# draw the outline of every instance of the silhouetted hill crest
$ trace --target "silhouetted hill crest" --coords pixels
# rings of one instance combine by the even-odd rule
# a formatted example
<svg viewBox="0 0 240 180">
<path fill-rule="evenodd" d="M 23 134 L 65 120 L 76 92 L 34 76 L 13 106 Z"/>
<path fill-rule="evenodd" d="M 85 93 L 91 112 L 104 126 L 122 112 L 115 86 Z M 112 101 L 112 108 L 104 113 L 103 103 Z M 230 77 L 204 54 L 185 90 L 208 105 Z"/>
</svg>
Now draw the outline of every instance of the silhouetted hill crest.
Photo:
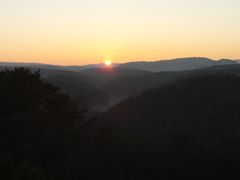
<svg viewBox="0 0 240 180">
<path fill-rule="evenodd" d="M 196 69 L 214 66 L 221 65 L 232 64 L 236 64 L 238 63 L 232 60 L 224 60 L 216 61 L 208 58 L 200 57 L 192 57 L 188 58 L 179 58 L 171 60 L 166 60 L 147 62 L 132 62 L 124 64 L 123 64 L 119 67 L 130 68 L 138 69 L 155 72 L 168 71 L 180 71 L 187 70 Z"/>
</svg>

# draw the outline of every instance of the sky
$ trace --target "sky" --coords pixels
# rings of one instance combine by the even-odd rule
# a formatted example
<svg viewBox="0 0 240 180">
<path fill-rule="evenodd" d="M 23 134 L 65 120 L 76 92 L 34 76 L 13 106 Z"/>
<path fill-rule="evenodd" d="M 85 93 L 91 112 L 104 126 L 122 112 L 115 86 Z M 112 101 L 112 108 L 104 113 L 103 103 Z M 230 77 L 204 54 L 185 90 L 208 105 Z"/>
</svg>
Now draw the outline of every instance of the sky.
<svg viewBox="0 0 240 180">
<path fill-rule="evenodd" d="M 0 61 L 23 62 L 33 62 L 53 64 L 72 65 L 77 65 L 97 63 L 101 63 L 106 59 L 110 59 L 114 62 L 143 61 L 151 61 L 165 59 L 170 59 L 180 57 L 207 57 L 215 59 L 227 58 L 236 59 L 240 59 L 240 0 L 0 0 Z"/>
</svg>

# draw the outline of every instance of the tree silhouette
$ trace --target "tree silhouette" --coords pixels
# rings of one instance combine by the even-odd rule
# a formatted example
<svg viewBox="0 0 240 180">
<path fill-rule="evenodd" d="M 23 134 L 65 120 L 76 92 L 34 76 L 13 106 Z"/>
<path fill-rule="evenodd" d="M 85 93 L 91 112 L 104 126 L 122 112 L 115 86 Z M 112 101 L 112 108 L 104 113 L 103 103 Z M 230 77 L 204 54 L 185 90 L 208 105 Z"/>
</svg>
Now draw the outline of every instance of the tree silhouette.
<svg viewBox="0 0 240 180">
<path fill-rule="evenodd" d="M 61 94 L 58 88 L 52 85 L 47 82 L 43 82 L 40 78 L 40 72 L 31 72 L 30 70 L 23 68 L 17 68 L 11 71 L 5 70 L 0 72 L 0 126 L 1 156 L 0 158 L 5 167 L 12 167 L 8 169 L 9 173 L 1 173 L 10 176 L 15 177 L 14 174 L 18 174 L 18 178 L 26 179 L 30 178 L 31 174 L 39 174 L 39 177 L 45 177 L 45 174 L 50 177 L 52 175 L 57 175 L 58 179 L 64 178 L 69 170 L 69 163 L 66 163 L 70 158 L 74 144 L 74 140 L 78 135 L 78 128 L 77 128 L 84 118 L 84 111 L 80 111 L 77 104 L 67 95 Z"/>
</svg>

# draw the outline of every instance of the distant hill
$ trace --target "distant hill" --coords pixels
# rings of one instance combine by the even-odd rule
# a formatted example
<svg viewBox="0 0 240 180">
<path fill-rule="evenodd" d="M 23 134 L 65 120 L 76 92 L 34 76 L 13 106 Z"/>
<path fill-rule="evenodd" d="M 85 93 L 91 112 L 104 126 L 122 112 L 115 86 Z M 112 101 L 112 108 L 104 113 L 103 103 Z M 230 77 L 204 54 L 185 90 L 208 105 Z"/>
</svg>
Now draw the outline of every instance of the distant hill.
<svg viewBox="0 0 240 180">
<path fill-rule="evenodd" d="M 154 72 L 171 71 L 179 71 L 195 69 L 208 67 L 220 65 L 235 64 L 237 64 L 237 62 L 230 60 L 224 59 L 217 61 L 211 60 L 213 59 L 198 57 L 193 57 L 191 58 L 181 58 L 170 60 L 165 60 L 150 62 L 131 62 L 124 64 L 123 64 L 119 67 L 126 68 L 130 68 L 137 69 Z"/>
<path fill-rule="evenodd" d="M 41 69 L 40 71 L 42 75 L 42 78 L 48 81 L 57 86 L 61 89 L 61 91 L 68 94 L 73 98 L 79 102 L 81 104 L 87 105 L 91 107 L 91 106 L 100 105 L 104 105 L 108 103 L 108 95 L 103 92 L 97 88 L 95 80 L 85 75 L 80 72 L 77 72 L 57 70 Z"/>
<path fill-rule="evenodd" d="M 0 67 L 9 67 L 7 68 L 21 67 L 32 68 L 37 69 L 35 68 L 41 69 L 56 70 L 71 71 L 78 72 L 84 69 L 93 68 L 97 68 L 102 67 L 105 65 L 103 64 L 92 64 L 79 66 L 75 65 L 70 66 L 56 65 L 47 64 L 37 63 L 26 63 L 8 62 L 0 62 Z M 120 64 L 114 64 L 111 66 L 115 67 L 119 65 Z"/>
<path fill-rule="evenodd" d="M 116 100 L 114 99 L 119 98 L 121 100 L 131 96 L 137 95 L 145 90 L 169 84 L 181 79 L 191 78 L 196 76 L 210 74 L 230 74 L 228 73 L 240 74 L 240 66 L 239 64 L 236 64 L 232 65 L 227 65 L 217 66 L 206 68 L 177 72 L 164 72 L 150 73 L 148 74 L 131 77 L 126 77 L 120 78 L 107 82 L 103 84 L 101 89 L 107 94 L 108 94 L 110 98 Z"/>
<path fill-rule="evenodd" d="M 48 64 L 34 63 L 23 63 L 7 62 L 0 62 L 0 67 L 5 67 L 10 68 L 19 67 L 34 68 L 41 69 L 58 70 L 69 70 L 74 69 L 75 71 L 78 66 L 72 66 L 74 67 L 70 66 L 68 68 L 68 66 L 52 65 Z"/>
<path fill-rule="evenodd" d="M 152 61 L 151 61 L 129 62 L 124 64 L 119 64 L 117 63 L 112 65 L 113 68 L 130 69 L 146 71 L 153 72 L 179 71 L 196 69 L 221 65 L 231 65 L 236 64 L 240 61 L 235 60 L 237 61 L 227 59 L 223 59 L 216 61 L 208 58 L 200 57 L 190 57 L 188 58 L 179 58 L 170 60 Z M 106 65 L 99 63 L 101 64 L 93 64 L 78 66 L 77 65 L 73 66 L 65 66 L 55 65 L 36 63 L 24 63 L 4 62 L 0 62 L 0 67 L 21 67 L 34 68 L 45 69 L 56 70 L 73 71 L 78 72 L 83 70 L 87 73 L 94 72 L 94 75 L 95 74 L 94 70 L 104 69 Z M 125 75 L 128 76 L 128 74 Z"/>
<path fill-rule="evenodd" d="M 85 81 L 82 81 L 77 78 L 76 78 L 62 74 L 63 75 L 54 75 L 48 76 L 48 77 L 44 79 L 55 85 L 61 89 L 61 92 L 68 94 L 82 106 L 89 107 L 95 106 L 104 105 L 108 104 L 108 95 L 98 89 L 89 83 Z"/>
<path fill-rule="evenodd" d="M 12 63 L 4 62 L 0 63 L 0 70 L 5 68 L 12 69 L 15 67 L 24 67 L 29 68 L 34 71 L 40 70 L 43 78 L 60 87 L 63 92 L 68 94 L 79 101 L 84 101 L 91 106 L 94 105 L 105 105 L 109 101 L 109 105 L 106 108 L 128 97 L 136 95 L 148 89 L 162 86 L 173 82 L 179 79 L 194 76 L 195 74 L 204 73 L 233 71 L 239 74 L 239 64 L 234 61 L 224 59 L 219 61 L 215 61 L 205 58 L 186 58 L 182 59 L 177 59 L 169 61 L 147 62 L 134 62 L 121 65 L 119 64 L 115 64 L 111 67 L 107 67 L 103 64 L 95 64 L 83 66 L 60 66 L 43 64 L 25 63 Z M 153 68 L 161 72 L 151 72 Z M 150 71 L 142 70 L 141 69 L 150 69 Z M 165 71 L 170 69 L 173 71 Z"/>
<path fill-rule="evenodd" d="M 96 82 L 101 83 L 107 82 L 113 80 L 123 77 L 131 77 L 148 74 L 151 72 L 136 69 L 132 69 L 116 67 L 108 67 L 102 66 L 104 67 L 91 68 L 85 69 L 79 72 L 90 78 L 95 80 Z"/>
</svg>

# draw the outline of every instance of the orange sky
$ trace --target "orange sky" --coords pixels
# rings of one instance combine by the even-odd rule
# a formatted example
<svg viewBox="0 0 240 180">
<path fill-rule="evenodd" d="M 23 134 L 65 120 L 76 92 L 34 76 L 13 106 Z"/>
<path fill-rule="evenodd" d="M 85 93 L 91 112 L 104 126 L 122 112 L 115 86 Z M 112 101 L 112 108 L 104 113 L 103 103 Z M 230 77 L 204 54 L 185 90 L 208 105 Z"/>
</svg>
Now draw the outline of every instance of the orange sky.
<svg viewBox="0 0 240 180">
<path fill-rule="evenodd" d="M 240 0 L 172 0 L 169 2 L 165 0 L 87 0 L 40 0 L 0 0 L 0 61 L 35 62 L 54 64 L 73 65 L 89 64 L 102 62 L 106 59 L 110 59 L 114 62 L 121 62 L 141 60 L 152 60 L 169 59 L 179 57 L 200 56 L 209 57 L 214 59 L 225 58 L 240 59 L 240 22 Z"/>
</svg>

